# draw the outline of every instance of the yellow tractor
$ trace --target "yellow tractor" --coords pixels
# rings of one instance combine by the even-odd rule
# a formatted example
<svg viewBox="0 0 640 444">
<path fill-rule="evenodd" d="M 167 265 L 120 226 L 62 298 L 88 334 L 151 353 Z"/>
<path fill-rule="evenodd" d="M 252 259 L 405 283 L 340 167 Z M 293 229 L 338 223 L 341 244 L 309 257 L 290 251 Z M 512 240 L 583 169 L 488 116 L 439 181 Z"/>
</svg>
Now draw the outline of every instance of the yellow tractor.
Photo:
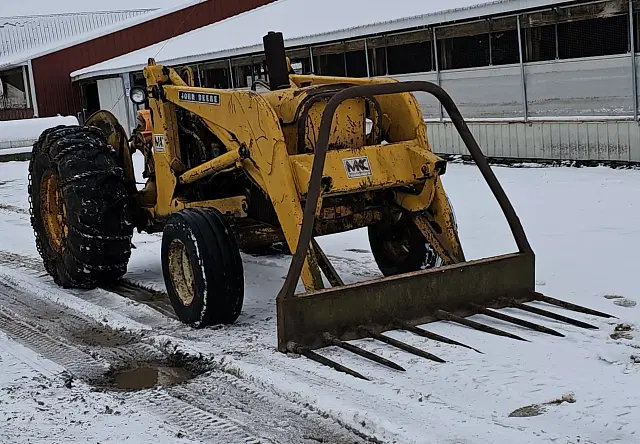
<svg viewBox="0 0 640 444">
<path fill-rule="evenodd" d="M 382 334 L 391 329 L 406 329 L 420 336 L 460 345 L 455 341 L 431 333 L 417 325 L 446 319 L 505 336 L 520 337 L 464 318 L 477 312 L 556 335 L 553 330 L 490 309 L 510 306 L 584 327 L 592 326 L 523 303 L 536 300 L 587 313 L 610 316 L 535 293 L 535 259 L 517 216 L 453 101 L 439 86 L 426 82 L 399 82 L 386 78 L 349 78 L 294 74 L 286 57 L 282 33 L 270 33 L 263 38 L 269 78 L 264 91 L 195 88 L 192 73 L 156 64 L 152 58 L 144 70 L 147 88 L 133 88 L 130 100 L 147 107 L 138 114 L 139 123 L 130 140 L 112 113 L 99 110 L 81 126 L 54 127 L 44 132 L 33 148 L 29 186 L 32 224 L 46 271 L 63 287 L 93 288 L 114 283 L 126 273 L 131 252 L 133 231 L 162 232 L 161 262 L 168 295 L 179 319 L 197 328 L 236 321 L 242 309 L 244 294 L 243 264 L 239 252 L 285 242 L 293 256 L 288 274 L 277 299 L 278 350 L 301 354 L 357 376 L 362 376 L 312 351 L 333 344 L 393 367 L 400 367 L 344 341 L 368 336 L 436 361 L 441 359 Z M 429 92 L 442 103 L 505 214 L 520 251 L 476 261 L 465 261 L 453 212 L 441 180 L 448 164 L 429 147 L 425 123 L 413 91 Z M 345 285 L 314 237 L 366 227 L 373 255 L 384 277 L 370 281 Z M 131 157 L 136 150 L 145 155 L 145 187 L 138 191 Z M 300 277 L 306 291 L 295 293 Z"/>
</svg>

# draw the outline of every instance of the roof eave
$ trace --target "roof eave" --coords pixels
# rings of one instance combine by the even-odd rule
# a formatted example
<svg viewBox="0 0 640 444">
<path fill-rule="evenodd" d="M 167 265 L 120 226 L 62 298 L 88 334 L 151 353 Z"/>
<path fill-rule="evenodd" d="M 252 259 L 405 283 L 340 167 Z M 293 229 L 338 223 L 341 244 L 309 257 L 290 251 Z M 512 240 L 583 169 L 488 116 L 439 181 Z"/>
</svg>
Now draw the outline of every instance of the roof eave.
<svg viewBox="0 0 640 444">
<path fill-rule="evenodd" d="M 386 33 L 395 32 L 401 29 L 409 29 L 448 23 L 464 20 L 472 20 L 502 14 L 513 14 L 517 11 L 535 8 L 541 8 L 564 3 L 570 3 L 571 0 L 515 0 L 507 7 L 507 1 L 493 1 L 473 8 L 457 9 L 425 15 L 404 18 L 391 21 L 371 24 L 290 39 L 284 39 L 287 47 L 305 46 L 323 43 L 330 41 L 336 41 Z M 264 47 L 260 44 L 251 46 L 195 55 L 167 60 L 159 63 L 170 65 L 179 65 L 233 57 L 262 51 Z M 88 71 L 91 67 L 84 68 L 71 73 L 72 80 L 85 79 L 105 75 L 105 73 L 120 74 L 142 69 L 146 64 L 136 64 L 117 68 Z"/>
</svg>

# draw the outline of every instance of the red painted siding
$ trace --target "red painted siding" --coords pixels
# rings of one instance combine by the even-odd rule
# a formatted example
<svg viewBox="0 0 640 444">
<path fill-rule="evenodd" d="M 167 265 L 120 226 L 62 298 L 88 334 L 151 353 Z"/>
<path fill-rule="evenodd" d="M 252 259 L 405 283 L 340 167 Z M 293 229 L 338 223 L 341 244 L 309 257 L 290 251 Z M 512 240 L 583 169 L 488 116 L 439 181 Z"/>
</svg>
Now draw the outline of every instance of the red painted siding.
<svg viewBox="0 0 640 444">
<path fill-rule="evenodd" d="M 72 85 L 70 74 L 74 71 L 142 48 L 172 37 L 207 25 L 272 2 L 273 0 L 235 0 L 231 1 L 209 0 L 204 2 L 114 33 L 100 37 L 42 57 L 32 61 L 35 86 L 40 117 L 48 117 L 58 115 L 74 115 L 81 110 L 80 89 L 77 84 Z"/>
<path fill-rule="evenodd" d="M 0 109 L 0 121 L 16 120 L 23 119 L 29 119 L 33 117 L 33 110 L 30 108 L 25 108 L 23 109 Z"/>
</svg>

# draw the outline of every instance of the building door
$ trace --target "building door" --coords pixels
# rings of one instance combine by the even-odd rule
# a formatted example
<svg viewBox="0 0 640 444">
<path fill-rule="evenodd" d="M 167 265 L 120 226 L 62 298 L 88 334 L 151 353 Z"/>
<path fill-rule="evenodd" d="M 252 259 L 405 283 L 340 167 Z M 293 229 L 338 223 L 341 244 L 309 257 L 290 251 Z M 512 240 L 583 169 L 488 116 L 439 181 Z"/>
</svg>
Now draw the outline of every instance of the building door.
<svg viewBox="0 0 640 444">
<path fill-rule="evenodd" d="M 125 130 L 129 137 L 131 133 L 131 124 L 129 120 L 128 105 L 129 99 L 125 92 L 122 77 L 114 77 L 116 78 L 101 79 L 97 81 L 100 105 L 100 109 L 109 111 L 116 117 Z"/>
</svg>

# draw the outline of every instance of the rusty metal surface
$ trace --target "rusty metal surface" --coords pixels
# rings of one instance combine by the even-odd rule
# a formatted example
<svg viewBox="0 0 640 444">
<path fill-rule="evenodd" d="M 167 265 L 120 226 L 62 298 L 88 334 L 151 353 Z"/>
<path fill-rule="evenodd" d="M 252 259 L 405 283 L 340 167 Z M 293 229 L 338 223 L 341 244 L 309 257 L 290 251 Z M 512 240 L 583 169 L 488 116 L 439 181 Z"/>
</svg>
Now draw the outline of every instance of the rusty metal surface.
<svg viewBox="0 0 640 444">
<path fill-rule="evenodd" d="M 244 223 L 236 224 L 240 221 L 235 220 L 234 231 L 236 241 L 241 249 L 250 248 L 266 248 L 271 246 L 276 243 L 285 241 L 285 237 L 281 229 L 277 228 L 255 221 L 246 221 L 249 223 Z"/>
<path fill-rule="evenodd" d="M 483 324 L 443 310 L 438 310 L 436 313 L 439 320 L 453 322 L 487 333 L 522 341 L 527 341 L 526 339 L 506 331 Z"/>
<path fill-rule="evenodd" d="M 278 336 L 285 338 L 285 342 L 292 341 L 310 348 L 326 346 L 322 335 L 326 332 L 343 340 L 351 340 L 368 336 L 359 330 L 359 326 L 366 326 L 380 332 L 395 328 L 399 319 L 411 325 L 418 325 L 438 320 L 437 311 L 442 309 L 463 317 L 475 313 L 471 303 L 500 308 L 499 301 L 500 296 L 518 297 L 521 302 L 532 300 L 535 284 L 535 267 L 533 255 L 525 253 L 517 253 L 508 255 L 384 278 L 317 291 L 310 294 L 283 299 L 278 301 L 282 319 L 278 319 Z"/>
<path fill-rule="evenodd" d="M 532 322 L 518 318 L 493 310 L 488 309 L 484 307 L 474 304 L 474 308 L 478 309 L 478 313 L 504 321 L 510 323 L 551 335 L 561 337 L 566 336 L 554 330 L 541 325 L 536 324 Z"/>
<path fill-rule="evenodd" d="M 329 334 L 325 334 L 325 338 L 330 344 L 344 349 L 365 358 L 381 364 L 398 371 L 406 371 L 403 367 L 393 362 L 366 350 L 349 343 L 341 341 L 340 339 L 334 337 Z"/>
</svg>

